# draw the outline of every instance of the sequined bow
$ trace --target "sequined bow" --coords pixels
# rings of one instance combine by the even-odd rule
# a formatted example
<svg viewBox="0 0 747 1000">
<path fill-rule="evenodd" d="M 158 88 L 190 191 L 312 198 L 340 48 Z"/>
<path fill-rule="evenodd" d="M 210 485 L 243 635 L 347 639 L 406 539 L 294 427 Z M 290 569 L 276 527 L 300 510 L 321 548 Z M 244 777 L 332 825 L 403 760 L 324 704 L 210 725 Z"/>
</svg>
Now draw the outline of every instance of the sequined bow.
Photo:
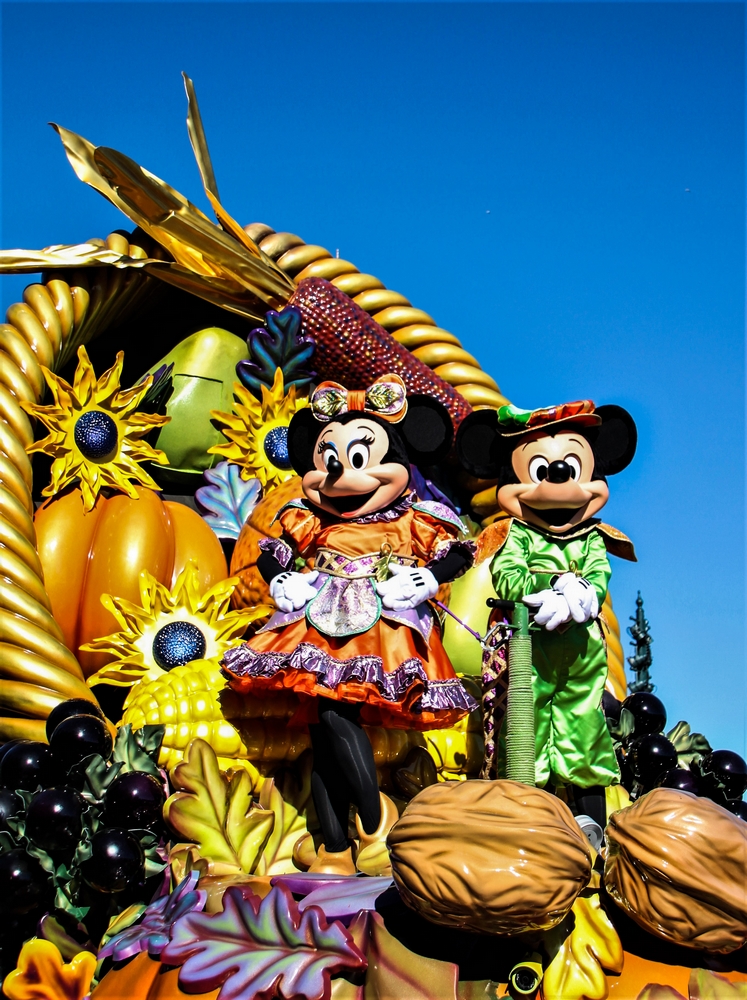
<svg viewBox="0 0 747 1000">
<path fill-rule="evenodd" d="M 337 382 L 325 381 L 318 386 L 311 398 L 311 408 L 317 420 L 326 422 L 343 413 L 357 411 L 372 413 L 389 422 L 400 422 L 407 413 L 406 387 L 402 379 L 396 374 L 387 374 L 380 377 L 366 390 L 349 390 Z"/>
</svg>

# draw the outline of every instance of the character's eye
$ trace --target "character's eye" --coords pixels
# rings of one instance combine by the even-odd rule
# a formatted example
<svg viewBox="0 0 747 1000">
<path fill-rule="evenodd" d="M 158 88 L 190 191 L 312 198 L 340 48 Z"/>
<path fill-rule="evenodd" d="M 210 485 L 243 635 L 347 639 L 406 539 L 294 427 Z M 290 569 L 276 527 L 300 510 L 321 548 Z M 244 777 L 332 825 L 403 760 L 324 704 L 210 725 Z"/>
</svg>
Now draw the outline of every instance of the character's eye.
<svg viewBox="0 0 747 1000">
<path fill-rule="evenodd" d="M 353 469 L 360 470 L 366 468 L 369 460 L 370 454 L 367 442 L 362 441 L 352 443 L 348 450 L 347 454 L 350 465 Z"/>
<path fill-rule="evenodd" d="M 324 445 L 321 451 L 322 462 L 326 470 L 329 471 L 330 463 L 332 460 L 339 461 L 336 447 L 331 443 Z"/>
<path fill-rule="evenodd" d="M 548 462 L 546 458 L 542 456 L 534 456 L 529 463 L 528 470 L 531 480 L 536 483 L 540 483 L 546 479 L 548 474 Z"/>
<path fill-rule="evenodd" d="M 576 455 L 567 455 L 564 460 L 571 470 L 571 479 L 578 481 L 581 477 L 581 463 L 579 459 Z"/>
</svg>

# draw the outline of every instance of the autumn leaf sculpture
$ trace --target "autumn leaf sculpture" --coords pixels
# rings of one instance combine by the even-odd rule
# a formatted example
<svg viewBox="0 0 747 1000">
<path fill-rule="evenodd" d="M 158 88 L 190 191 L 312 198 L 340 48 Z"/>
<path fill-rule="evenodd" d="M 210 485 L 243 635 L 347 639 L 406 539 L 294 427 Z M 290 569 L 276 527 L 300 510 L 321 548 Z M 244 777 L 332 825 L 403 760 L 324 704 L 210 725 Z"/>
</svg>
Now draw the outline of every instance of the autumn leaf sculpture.
<svg viewBox="0 0 747 1000">
<path fill-rule="evenodd" d="M 173 926 L 171 941 L 160 955 L 164 963 L 181 966 L 178 984 L 187 993 L 205 992 L 220 987 L 218 1000 L 238 1000 L 249 997 L 259 1000 L 280 997 L 284 1000 L 324 1000 L 330 995 L 330 976 L 343 970 L 363 970 L 367 963 L 347 929 L 335 920 L 329 925 L 321 910 L 311 906 L 301 914 L 289 890 L 276 885 L 262 901 L 255 895 L 246 900 L 237 886 L 228 888 L 223 898 L 224 911 L 215 914 L 189 913 Z"/>
<path fill-rule="evenodd" d="M 172 781 L 178 791 L 165 802 L 164 817 L 174 832 L 186 843 L 196 845 L 197 854 L 208 861 L 208 870 L 213 874 L 241 874 L 273 875 L 298 871 L 291 859 L 294 844 L 306 831 L 305 820 L 290 803 L 285 802 L 271 779 L 262 779 L 256 769 L 246 766 L 237 771 L 221 772 L 215 752 L 204 740 L 196 739 L 187 748 L 184 761 L 174 771 Z M 260 802 L 253 801 L 256 794 Z"/>
</svg>

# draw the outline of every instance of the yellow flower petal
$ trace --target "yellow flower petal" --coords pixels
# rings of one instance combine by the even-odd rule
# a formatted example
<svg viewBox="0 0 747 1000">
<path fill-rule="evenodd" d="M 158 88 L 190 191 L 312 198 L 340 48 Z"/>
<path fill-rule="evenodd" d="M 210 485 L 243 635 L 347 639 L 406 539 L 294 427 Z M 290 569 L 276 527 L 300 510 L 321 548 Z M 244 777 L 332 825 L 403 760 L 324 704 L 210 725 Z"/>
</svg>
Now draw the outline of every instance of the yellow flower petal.
<svg viewBox="0 0 747 1000">
<path fill-rule="evenodd" d="M 35 442 L 27 448 L 28 453 L 41 452 L 53 458 L 49 485 L 41 492 L 45 496 L 53 496 L 74 480 L 79 479 L 86 512 L 91 509 L 102 488 L 107 487 L 121 491 L 135 499 L 134 482 L 151 489 L 159 489 L 158 485 L 139 464 L 147 460 L 166 465 L 168 460 L 164 452 L 157 450 L 141 439 L 153 429 L 168 422 L 169 417 L 135 412 L 153 382 L 150 376 L 130 389 L 120 390 L 119 386 L 124 354 L 120 352 L 114 365 L 97 381 L 85 348 L 80 346 L 78 353 L 79 361 L 72 386 L 59 376 L 41 367 L 55 403 L 49 406 L 22 401 L 23 409 L 47 428 L 49 434 L 43 439 Z M 93 411 L 104 413 L 114 422 L 117 430 L 117 447 L 105 461 L 95 461 L 86 457 L 75 443 L 75 427 L 82 414 Z"/>
<path fill-rule="evenodd" d="M 308 402 L 306 398 L 296 396 L 296 389 L 293 385 L 285 395 L 282 371 L 277 368 L 272 389 L 262 386 L 262 398 L 261 402 L 246 388 L 238 382 L 234 383 L 234 398 L 233 413 L 229 414 L 218 411 L 211 411 L 211 416 L 219 423 L 224 425 L 221 429 L 229 443 L 214 446 L 207 451 L 219 455 L 240 466 L 242 479 L 257 478 L 264 487 L 272 488 L 293 477 L 296 473 L 291 469 L 281 469 L 270 460 L 265 450 L 264 443 L 267 436 L 277 427 L 287 427 L 293 415 Z"/>
<path fill-rule="evenodd" d="M 117 621 L 121 631 L 95 639 L 80 648 L 85 651 L 104 652 L 116 658 L 89 679 L 89 683 L 105 682 L 121 686 L 130 685 L 145 678 L 155 679 L 165 672 L 154 659 L 153 643 L 159 631 L 171 622 L 178 621 L 191 623 L 201 632 L 205 642 L 204 659 L 216 661 L 243 636 L 250 624 L 272 613 L 270 606 L 260 605 L 235 611 L 230 610 L 231 596 L 239 581 L 234 577 L 221 581 L 204 594 L 200 593 L 196 564 L 191 560 L 178 576 L 172 592 L 145 570 L 140 577 L 140 606 L 112 595 L 102 595 L 101 602 Z"/>
</svg>

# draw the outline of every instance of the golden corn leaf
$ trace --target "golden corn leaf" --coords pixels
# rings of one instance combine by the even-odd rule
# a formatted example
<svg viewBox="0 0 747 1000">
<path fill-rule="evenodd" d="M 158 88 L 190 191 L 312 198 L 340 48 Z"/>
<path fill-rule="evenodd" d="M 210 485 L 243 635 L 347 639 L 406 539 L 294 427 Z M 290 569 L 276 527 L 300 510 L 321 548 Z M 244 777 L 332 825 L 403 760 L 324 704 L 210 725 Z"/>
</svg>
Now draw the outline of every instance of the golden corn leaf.
<svg viewBox="0 0 747 1000">
<path fill-rule="evenodd" d="M 255 872 L 258 875 L 275 875 L 293 873 L 299 870 L 293 861 L 293 849 L 300 837 L 307 832 L 306 820 L 292 804 L 284 800 L 272 779 L 266 779 L 260 793 L 260 805 L 267 810 L 271 810 L 275 817 L 275 823 Z"/>
<path fill-rule="evenodd" d="M 598 893 L 594 892 L 587 896 L 579 896 L 574 903 L 572 910 L 575 921 L 573 928 L 546 969 L 543 981 L 543 1000 L 606 1000 L 609 990 L 605 970 L 617 975 L 622 972 L 624 955 L 623 948 L 617 933 L 600 904 Z"/>
<path fill-rule="evenodd" d="M 379 876 L 391 874 L 392 867 L 389 853 L 385 841 L 378 841 L 368 845 L 361 850 L 356 859 L 356 868 L 361 872 L 370 876 Z"/>
<path fill-rule="evenodd" d="M 172 829 L 185 841 L 195 844 L 200 856 L 226 869 L 251 873 L 257 865 L 275 823 L 273 812 L 255 806 L 252 799 L 255 783 L 249 770 L 245 768 L 225 774 L 221 772 L 215 752 L 204 740 L 195 738 L 187 748 L 184 761 L 175 768 L 171 781 L 178 790 L 164 804 L 164 817 Z M 255 772 L 257 786 L 260 776 Z"/>
<path fill-rule="evenodd" d="M 57 947 L 49 941 L 34 938 L 25 943 L 19 956 L 17 968 L 6 977 L 3 983 L 3 991 L 8 1000 L 83 1000 L 89 993 L 97 962 L 95 954 L 85 951 L 81 952 L 65 965 Z"/>
<path fill-rule="evenodd" d="M 605 794 L 607 818 L 614 812 L 627 808 L 631 804 L 630 795 L 622 784 L 605 787 Z"/>
<path fill-rule="evenodd" d="M 242 871 L 252 874 L 255 870 L 276 823 L 276 818 L 272 811 L 257 808 L 252 802 L 252 785 L 248 771 L 241 769 L 231 773 L 228 791 L 228 806 L 225 824 L 227 838 L 234 846 Z"/>
</svg>

